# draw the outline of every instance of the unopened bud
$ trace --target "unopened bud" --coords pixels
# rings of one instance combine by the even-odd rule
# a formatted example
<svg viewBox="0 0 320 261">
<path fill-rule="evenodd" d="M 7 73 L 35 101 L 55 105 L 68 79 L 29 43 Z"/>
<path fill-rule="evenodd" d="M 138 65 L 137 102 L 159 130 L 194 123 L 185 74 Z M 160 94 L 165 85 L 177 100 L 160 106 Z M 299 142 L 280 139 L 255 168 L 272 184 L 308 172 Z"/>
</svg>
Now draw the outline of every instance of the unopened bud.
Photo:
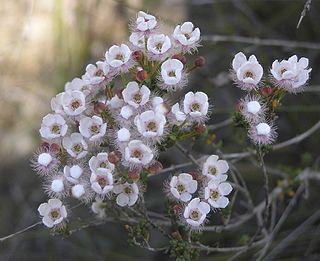
<svg viewBox="0 0 320 261">
<path fill-rule="evenodd" d="M 129 171 L 128 174 L 128 178 L 133 181 L 135 181 L 139 180 L 140 176 L 140 173 L 136 170 L 131 170 L 133 171 Z"/>
<path fill-rule="evenodd" d="M 182 240 L 182 236 L 181 235 L 178 231 L 175 231 L 171 233 L 171 235 L 174 239 L 178 240 Z"/>
<path fill-rule="evenodd" d="M 138 71 L 137 70 L 136 76 L 136 80 L 140 82 L 141 82 L 145 81 L 148 77 L 148 75 L 146 71 L 142 69 Z"/>
<path fill-rule="evenodd" d="M 114 151 L 109 153 L 108 154 L 108 161 L 113 164 L 116 164 L 121 160 L 122 156 L 122 155 L 120 151 Z"/>
<path fill-rule="evenodd" d="M 60 146 L 58 144 L 54 143 L 50 145 L 50 150 L 53 152 L 58 152 L 60 150 Z"/>
<path fill-rule="evenodd" d="M 106 106 L 104 103 L 100 102 L 96 103 L 94 105 L 94 111 L 96 114 L 100 114 L 105 110 Z"/>
<path fill-rule="evenodd" d="M 45 149 L 49 149 L 50 148 L 50 144 L 47 142 L 42 142 L 41 144 L 41 148 Z"/>
<path fill-rule="evenodd" d="M 271 94 L 273 90 L 272 89 L 270 86 L 264 86 L 266 87 L 262 87 L 261 90 L 262 95 L 266 96 Z"/>
<path fill-rule="evenodd" d="M 204 57 L 202 56 L 197 56 L 194 62 L 194 64 L 196 67 L 200 67 L 204 66 L 204 65 L 206 61 Z"/>
<path fill-rule="evenodd" d="M 195 131 L 198 133 L 196 134 L 201 134 L 205 132 L 206 130 L 206 125 L 202 123 L 199 123 L 199 124 L 195 126 Z"/>
<path fill-rule="evenodd" d="M 180 61 L 181 63 L 186 64 L 187 62 L 187 61 L 186 57 L 180 54 L 176 54 L 172 56 L 172 59 L 176 59 Z"/>
<path fill-rule="evenodd" d="M 148 171 L 153 174 L 157 173 L 163 169 L 163 166 L 161 162 L 157 161 L 155 161 L 150 167 L 149 165 Z"/>
<path fill-rule="evenodd" d="M 199 176 L 199 173 L 196 171 L 190 171 L 192 172 L 187 172 L 194 178 L 192 179 L 197 180 Z"/>
<path fill-rule="evenodd" d="M 183 208 L 182 208 L 181 204 L 177 204 L 173 206 L 174 213 L 177 215 L 181 215 L 182 213 Z"/>
<path fill-rule="evenodd" d="M 140 62 L 141 60 L 142 62 L 142 58 L 143 56 L 142 51 L 138 50 L 139 51 L 136 51 L 133 53 L 134 59 Z"/>
</svg>

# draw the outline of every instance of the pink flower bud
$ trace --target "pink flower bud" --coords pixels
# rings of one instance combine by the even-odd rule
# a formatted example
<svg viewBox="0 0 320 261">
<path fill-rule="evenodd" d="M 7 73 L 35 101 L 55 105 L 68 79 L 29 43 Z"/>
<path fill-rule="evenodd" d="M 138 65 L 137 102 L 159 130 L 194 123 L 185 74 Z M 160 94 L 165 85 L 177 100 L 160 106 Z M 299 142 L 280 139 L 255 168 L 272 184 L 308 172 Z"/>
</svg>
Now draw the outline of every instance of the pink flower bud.
<svg viewBox="0 0 320 261">
<path fill-rule="evenodd" d="M 100 114 L 105 110 L 106 106 L 104 103 L 100 102 L 99 102 L 95 104 L 94 107 L 94 111 L 96 114 Z"/>
<path fill-rule="evenodd" d="M 129 171 L 128 174 L 128 178 L 132 180 L 133 181 L 139 180 L 140 176 L 140 173 L 136 170 L 131 170 L 133 171 Z"/>
<path fill-rule="evenodd" d="M 114 151 L 109 153 L 108 154 L 108 161 L 113 164 L 116 164 L 121 160 L 122 156 L 122 155 L 120 151 Z"/>
<path fill-rule="evenodd" d="M 197 56 L 194 62 L 194 64 L 196 67 L 200 67 L 204 66 L 204 65 L 206 61 L 204 57 L 202 56 Z"/>
<path fill-rule="evenodd" d="M 163 166 L 161 162 L 157 161 L 155 161 L 148 169 L 149 172 L 153 174 L 157 173 L 163 169 Z"/>
<path fill-rule="evenodd" d="M 184 64 L 188 63 L 187 62 L 187 61 L 186 57 L 180 54 L 176 54 L 172 56 L 172 59 L 176 59 L 183 63 Z"/>
</svg>

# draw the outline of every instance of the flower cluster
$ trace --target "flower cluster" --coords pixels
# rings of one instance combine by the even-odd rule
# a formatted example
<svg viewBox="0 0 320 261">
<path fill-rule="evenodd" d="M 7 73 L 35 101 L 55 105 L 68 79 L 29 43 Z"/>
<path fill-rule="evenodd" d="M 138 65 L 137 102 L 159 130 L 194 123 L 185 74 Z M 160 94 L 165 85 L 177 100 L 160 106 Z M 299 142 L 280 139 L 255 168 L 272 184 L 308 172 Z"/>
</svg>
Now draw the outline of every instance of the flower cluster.
<svg viewBox="0 0 320 261">
<path fill-rule="evenodd" d="M 263 79 L 263 68 L 258 61 L 255 55 L 251 55 L 248 59 L 242 52 L 238 52 L 235 56 L 232 62 L 232 75 L 235 85 L 241 89 L 247 91 L 247 95 L 240 100 L 238 108 L 247 129 L 250 138 L 256 145 L 266 145 L 274 142 L 277 135 L 274 121 L 276 116 L 274 111 L 279 104 L 286 92 L 291 93 L 297 93 L 303 91 L 309 78 L 311 70 L 308 66 L 309 62 L 308 59 L 303 57 L 298 60 L 297 55 L 291 56 L 288 60 L 274 61 L 270 70 L 270 76 Z"/>
<path fill-rule="evenodd" d="M 65 84 L 64 91 L 56 95 L 51 101 L 52 112 L 44 117 L 41 124 L 40 133 L 43 142 L 32 160 L 32 167 L 43 178 L 45 190 L 50 198 L 48 202 L 40 205 L 39 212 L 46 226 L 54 227 L 66 224 L 67 210 L 62 202 L 71 197 L 87 203 L 93 202 L 92 209 L 100 218 L 104 216 L 102 209 L 107 200 L 120 207 L 136 205 L 145 186 L 144 176 L 161 170 L 162 165 L 157 160 L 158 152 L 173 145 L 176 140 L 183 140 L 185 136 L 191 137 L 199 134 L 193 130 L 201 123 L 201 127 L 207 118 L 209 109 L 208 96 L 202 92 L 188 92 L 181 101 L 173 105 L 169 103 L 170 93 L 186 86 L 188 74 L 194 69 L 203 65 L 204 59 L 198 56 L 194 63 L 188 64 L 186 55 L 196 52 L 200 39 L 200 30 L 189 21 L 175 27 L 171 36 L 159 32 L 160 27 L 155 16 L 140 11 L 135 21 L 130 24 L 131 34 L 128 42 L 111 46 L 105 53 L 104 59 L 88 65 L 83 75 Z M 197 186 L 194 182 L 188 191 L 193 194 Z M 186 193 L 180 198 L 186 201 L 191 199 Z"/>
<path fill-rule="evenodd" d="M 205 220 L 211 209 L 219 209 L 224 208 L 229 204 L 229 200 L 226 196 L 230 194 L 232 190 L 231 185 L 226 181 L 228 177 L 227 172 L 229 169 L 228 163 L 224 160 L 219 160 L 218 155 L 212 155 L 207 158 L 202 167 L 202 175 L 195 177 L 195 175 L 187 173 L 182 173 L 172 177 L 167 188 L 168 195 L 171 199 L 180 203 L 183 208 L 181 219 L 194 229 L 199 229 L 200 226 L 204 224 Z M 198 197 L 191 198 L 196 192 L 198 189 Z"/>
</svg>

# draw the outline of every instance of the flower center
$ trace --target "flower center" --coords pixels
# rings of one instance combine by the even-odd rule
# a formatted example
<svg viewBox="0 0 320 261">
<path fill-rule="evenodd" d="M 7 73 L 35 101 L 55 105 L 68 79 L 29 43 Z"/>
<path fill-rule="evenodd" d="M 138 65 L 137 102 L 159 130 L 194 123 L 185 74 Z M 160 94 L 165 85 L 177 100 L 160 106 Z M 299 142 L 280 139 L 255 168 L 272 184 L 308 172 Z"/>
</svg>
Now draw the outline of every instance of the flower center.
<svg viewBox="0 0 320 261">
<path fill-rule="evenodd" d="M 213 200 L 217 200 L 220 196 L 220 193 L 217 191 L 212 191 L 211 194 L 210 198 Z"/>
<path fill-rule="evenodd" d="M 191 106 L 191 110 L 194 111 L 200 111 L 200 104 L 198 103 L 193 103 Z"/>
<path fill-rule="evenodd" d="M 156 44 L 155 47 L 158 51 L 161 51 L 163 45 L 164 44 L 160 42 Z"/>
<path fill-rule="evenodd" d="M 128 186 L 124 188 L 124 192 L 129 195 L 132 193 L 132 189 L 131 186 Z"/>
<path fill-rule="evenodd" d="M 198 211 L 196 210 L 192 210 L 189 217 L 193 220 L 198 221 L 200 219 L 200 215 Z"/>
<path fill-rule="evenodd" d="M 95 125 L 92 125 L 90 129 L 93 134 L 95 134 L 99 133 L 99 126 Z"/>
<path fill-rule="evenodd" d="M 104 177 L 100 177 L 100 179 L 99 177 L 97 181 L 101 188 L 104 188 L 107 184 L 107 182 L 105 178 Z"/>
<path fill-rule="evenodd" d="M 176 75 L 175 71 L 171 71 L 168 73 L 169 77 L 176 77 Z"/>
<path fill-rule="evenodd" d="M 133 97 L 134 101 L 139 104 L 140 104 L 140 103 L 142 100 L 142 95 L 140 93 L 136 93 Z"/>
<path fill-rule="evenodd" d="M 50 213 L 51 218 L 54 220 L 58 219 L 60 217 L 60 213 L 57 209 L 53 209 Z"/>
<path fill-rule="evenodd" d="M 51 132 L 55 134 L 60 134 L 60 131 L 61 129 L 59 125 L 56 124 L 51 127 Z"/>
<path fill-rule="evenodd" d="M 136 149 L 136 151 L 135 149 L 132 153 L 132 157 L 134 158 L 138 158 L 139 160 L 142 156 L 142 155 L 141 151 Z"/>
<path fill-rule="evenodd" d="M 185 186 L 182 184 L 178 184 L 176 187 L 178 192 L 181 193 L 185 191 Z"/>
<path fill-rule="evenodd" d="M 120 53 L 118 53 L 115 58 L 117 60 L 125 61 L 124 60 L 124 55 Z"/>
<path fill-rule="evenodd" d="M 209 171 L 211 175 L 215 176 L 217 174 L 217 170 L 216 167 L 210 167 Z"/>
<path fill-rule="evenodd" d="M 247 71 L 245 74 L 245 78 L 253 78 L 253 73 L 251 71 Z"/>
<path fill-rule="evenodd" d="M 188 33 L 187 33 L 185 33 L 184 36 L 185 36 L 188 41 L 191 37 Z"/>
<path fill-rule="evenodd" d="M 284 69 L 281 69 L 280 73 L 283 74 L 288 70 L 286 68 L 282 68 Z"/>
<path fill-rule="evenodd" d="M 79 153 L 82 151 L 82 147 L 81 144 L 75 144 L 72 149 L 73 149 L 74 152 Z"/>
<path fill-rule="evenodd" d="M 95 74 L 95 76 L 102 77 L 100 76 L 104 76 L 104 73 L 102 69 L 98 69 Z"/>
<path fill-rule="evenodd" d="M 72 110 L 75 110 L 79 108 L 81 104 L 79 100 L 74 100 L 73 102 L 72 100 L 71 106 Z"/>
<path fill-rule="evenodd" d="M 154 133 L 157 129 L 156 123 L 152 121 L 151 121 L 146 125 L 148 126 L 146 126 L 148 131 L 153 131 Z"/>
<path fill-rule="evenodd" d="M 106 162 L 101 162 L 99 166 L 101 168 L 106 168 L 107 166 Z"/>
</svg>

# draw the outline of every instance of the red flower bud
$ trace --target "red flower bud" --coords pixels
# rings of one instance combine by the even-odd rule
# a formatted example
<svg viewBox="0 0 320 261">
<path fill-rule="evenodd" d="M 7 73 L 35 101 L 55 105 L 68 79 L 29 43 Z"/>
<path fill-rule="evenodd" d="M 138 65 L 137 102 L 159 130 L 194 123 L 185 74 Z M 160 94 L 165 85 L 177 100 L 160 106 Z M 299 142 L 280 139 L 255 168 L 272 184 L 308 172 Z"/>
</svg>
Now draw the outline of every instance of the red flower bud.
<svg viewBox="0 0 320 261">
<path fill-rule="evenodd" d="M 136 170 L 131 170 L 133 171 L 129 171 L 128 174 L 128 178 L 132 180 L 133 181 L 139 180 L 140 176 L 140 173 Z"/>
<path fill-rule="evenodd" d="M 119 162 L 121 160 L 122 156 L 121 152 L 119 151 L 115 151 L 108 153 L 108 161 L 111 163 L 115 164 Z"/>
<path fill-rule="evenodd" d="M 134 59 L 140 62 L 142 59 L 143 55 L 142 51 L 138 50 L 139 51 L 136 51 L 133 53 Z"/>
<path fill-rule="evenodd" d="M 136 80 L 140 82 L 141 82 L 145 81 L 148 77 L 148 75 L 146 71 L 142 69 L 140 70 L 136 73 Z"/>
<path fill-rule="evenodd" d="M 188 63 L 187 62 L 187 61 L 186 57 L 180 54 L 176 54 L 172 56 L 172 59 L 176 59 L 180 61 L 184 64 Z"/>
<path fill-rule="evenodd" d="M 54 143 L 50 145 L 50 150 L 54 152 L 58 152 L 60 150 L 60 146 L 58 144 Z"/>
<path fill-rule="evenodd" d="M 261 88 L 261 91 L 262 95 L 266 96 L 271 94 L 273 90 L 272 89 L 270 86 L 265 86 Z"/>
<path fill-rule="evenodd" d="M 96 114 L 100 114 L 105 110 L 106 106 L 104 103 L 100 102 L 96 103 L 94 105 L 94 111 Z"/>
<path fill-rule="evenodd" d="M 187 172 L 194 178 L 192 179 L 197 180 L 199 176 L 199 173 L 196 171 L 190 171 L 192 172 Z"/>
<path fill-rule="evenodd" d="M 50 148 L 50 144 L 47 142 L 42 142 L 40 146 L 41 146 L 41 148 L 45 149 L 49 149 Z"/>
<path fill-rule="evenodd" d="M 195 127 L 195 131 L 199 134 L 201 134 L 205 132 L 206 130 L 206 125 L 201 123 L 200 123 L 196 126 Z"/>
<path fill-rule="evenodd" d="M 161 162 L 157 161 L 155 161 L 150 167 L 149 165 L 148 171 L 153 174 L 157 173 L 163 169 L 163 166 Z"/>
<path fill-rule="evenodd" d="M 194 62 L 194 64 L 196 67 L 200 67 L 204 66 L 204 65 L 206 61 L 204 57 L 202 56 L 197 56 Z"/>
<path fill-rule="evenodd" d="M 181 204 L 177 204 L 173 206 L 173 210 L 176 215 L 181 215 L 182 213 L 183 208 L 182 208 Z"/>
</svg>

